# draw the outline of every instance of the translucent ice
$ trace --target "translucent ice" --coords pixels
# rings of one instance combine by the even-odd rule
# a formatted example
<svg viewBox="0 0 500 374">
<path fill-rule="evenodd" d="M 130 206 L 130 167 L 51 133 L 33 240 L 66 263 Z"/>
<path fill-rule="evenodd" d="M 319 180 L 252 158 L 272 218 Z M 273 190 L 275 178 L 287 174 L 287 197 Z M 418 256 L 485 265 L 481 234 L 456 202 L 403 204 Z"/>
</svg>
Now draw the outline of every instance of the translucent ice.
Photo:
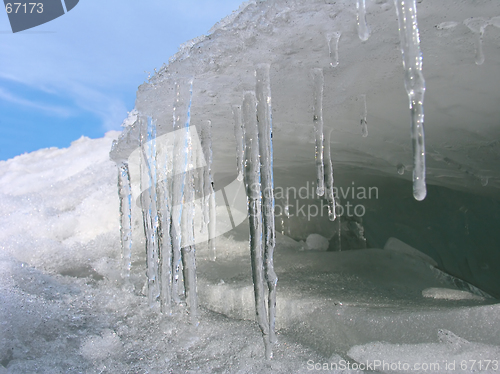
<svg viewBox="0 0 500 374">
<path fill-rule="evenodd" d="M 313 83 L 313 121 L 316 141 L 315 150 L 315 155 L 317 178 L 317 196 L 323 196 L 325 191 L 324 166 L 324 152 L 323 113 L 322 107 L 323 103 L 323 95 L 324 81 L 323 70 L 319 68 L 312 69 Z"/>
<path fill-rule="evenodd" d="M 403 66 L 405 70 L 405 76 L 404 81 L 409 100 L 411 115 L 411 133 L 413 149 L 414 168 L 413 171 L 413 194 L 416 200 L 422 201 L 426 195 L 425 170 L 425 150 L 424 127 L 424 111 L 423 107 L 425 88 L 425 81 L 422 72 L 422 54 L 420 48 L 419 32 L 418 28 L 417 17 L 416 0 L 395 0 L 396 11 L 398 19 L 400 39 L 400 43 L 403 59 Z"/>
<path fill-rule="evenodd" d="M 142 150 L 141 169 L 141 199 L 141 204 L 143 212 L 144 228 L 146 238 L 146 242 L 148 299 L 150 306 L 153 306 L 160 294 L 159 283 L 159 267 L 158 226 L 157 196 L 156 191 L 156 184 L 157 180 L 156 175 L 156 120 L 148 117 L 147 121 L 141 120 L 141 146 Z"/>
<path fill-rule="evenodd" d="M 257 321 L 262 332 L 265 346 L 266 357 L 271 358 L 272 351 L 269 333 L 269 326 L 266 307 L 264 285 L 263 246 L 262 239 L 263 232 L 262 217 L 261 194 L 259 150 L 258 131 L 258 127 L 256 115 L 256 100 L 254 92 L 246 92 L 243 99 L 242 113 L 244 128 L 245 150 L 245 168 L 244 179 L 246 187 L 248 202 L 248 212 L 250 231 L 250 243 L 252 274 L 254 288 L 255 306 Z"/>
<path fill-rule="evenodd" d="M 277 276 L 274 270 L 274 266 L 273 257 L 274 253 L 276 236 L 275 231 L 275 206 L 273 172 L 272 122 L 271 94 L 270 75 L 270 64 L 259 64 L 256 68 L 256 83 L 257 115 L 259 148 L 259 152 L 261 169 L 262 197 L 262 203 L 264 234 L 264 262 L 265 276 L 268 287 L 269 339 L 272 345 L 276 340 L 275 331 L 276 301 L 276 294 Z"/>
<path fill-rule="evenodd" d="M 363 137 L 367 137 L 368 136 L 367 117 L 367 112 L 366 95 L 364 94 L 359 96 L 360 108 L 360 118 L 361 132 Z"/>
<path fill-rule="evenodd" d="M 356 0 L 357 17 L 357 21 L 358 35 L 360 39 L 360 40 L 365 41 L 370 37 L 370 31 L 366 21 L 366 9 L 365 0 Z"/>
<path fill-rule="evenodd" d="M 485 59 L 483 49 L 483 38 L 486 27 L 490 24 L 489 20 L 479 17 L 472 17 L 465 20 L 464 23 L 476 36 L 476 50 L 475 63 L 478 65 L 482 65 Z"/>
<path fill-rule="evenodd" d="M 326 139 L 325 148 L 326 161 L 325 166 L 325 176 L 326 196 L 328 203 L 328 212 L 330 221 L 334 221 L 336 218 L 336 204 L 335 200 L 334 179 L 334 171 L 332 162 L 331 157 L 331 134 L 334 129 L 329 129 Z"/>
<path fill-rule="evenodd" d="M 341 33 L 339 32 L 335 32 L 332 34 L 327 36 L 330 60 L 331 60 L 330 65 L 331 67 L 335 67 L 339 65 L 339 55 L 338 51 L 340 36 L 341 38 Z"/>
<path fill-rule="evenodd" d="M 120 203 L 120 234 L 122 250 L 122 277 L 126 278 L 130 277 L 132 243 L 132 239 L 131 196 L 130 176 L 127 162 L 121 162 L 118 166 L 118 187 Z"/>
</svg>

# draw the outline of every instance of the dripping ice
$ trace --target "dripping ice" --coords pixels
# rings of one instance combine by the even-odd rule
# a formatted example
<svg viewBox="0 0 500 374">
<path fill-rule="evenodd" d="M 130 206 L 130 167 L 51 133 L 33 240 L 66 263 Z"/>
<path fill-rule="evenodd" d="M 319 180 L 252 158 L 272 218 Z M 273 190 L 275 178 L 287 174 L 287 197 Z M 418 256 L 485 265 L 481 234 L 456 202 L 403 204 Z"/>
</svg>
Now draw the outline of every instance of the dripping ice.
<svg viewBox="0 0 500 374">
<path fill-rule="evenodd" d="M 422 54 L 420 48 L 419 32 L 418 28 L 417 17 L 416 0 L 395 0 L 395 4 L 398 21 L 400 38 L 400 44 L 403 60 L 403 66 L 405 70 L 404 81 L 409 100 L 411 116 L 411 134 L 413 150 L 414 169 L 413 170 L 413 194 L 416 200 L 422 201 L 426 195 L 425 170 L 425 149 L 424 126 L 424 110 L 423 106 L 425 89 L 425 81 L 422 72 Z"/>
<path fill-rule="evenodd" d="M 242 108 L 244 151 L 244 180 L 246 187 L 248 212 L 250 231 L 250 245 L 252 274 L 257 321 L 262 333 L 265 347 L 265 357 L 272 358 L 272 346 L 276 341 L 275 328 L 277 275 L 274 270 L 273 256 L 275 245 L 275 220 L 274 213 L 275 201 L 273 191 L 273 162 L 271 105 L 270 64 L 258 64 L 256 68 L 256 89 L 245 93 Z"/>
<path fill-rule="evenodd" d="M 313 85 L 313 122 L 315 134 L 315 156 L 317 179 L 317 196 L 323 196 L 325 191 L 324 174 L 324 143 L 323 116 L 323 111 L 322 107 L 323 103 L 323 97 L 324 81 L 323 70 L 319 68 L 312 69 Z"/>
<path fill-rule="evenodd" d="M 367 111 L 366 94 L 363 94 L 359 96 L 360 106 L 360 118 L 361 132 L 363 137 L 367 137 L 368 136 L 367 115 Z"/>
<path fill-rule="evenodd" d="M 366 41 L 369 39 L 370 35 L 370 30 L 367 24 L 366 17 L 366 7 L 365 0 L 356 0 L 357 17 L 357 21 L 358 35 L 360 40 L 362 41 Z"/>
</svg>

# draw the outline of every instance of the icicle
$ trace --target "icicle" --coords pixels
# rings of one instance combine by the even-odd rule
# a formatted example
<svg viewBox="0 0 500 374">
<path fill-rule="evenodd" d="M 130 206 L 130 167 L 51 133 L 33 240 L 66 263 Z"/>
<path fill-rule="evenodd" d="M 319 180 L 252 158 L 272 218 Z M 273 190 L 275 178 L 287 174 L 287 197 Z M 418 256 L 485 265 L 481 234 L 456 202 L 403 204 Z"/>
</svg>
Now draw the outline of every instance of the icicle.
<svg viewBox="0 0 500 374">
<path fill-rule="evenodd" d="M 331 60 L 330 65 L 331 67 L 335 67 L 339 65 L 339 58 L 338 49 L 339 41 L 341 34 L 340 32 L 336 32 L 331 35 L 327 35 L 330 60 Z"/>
<path fill-rule="evenodd" d="M 237 180 L 242 182 L 243 178 L 243 165 L 244 149 L 243 138 L 242 125 L 241 110 L 241 106 L 233 105 L 232 108 L 234 123 L 234 132 L 236 144 L 237 164 Z"/>
<path fill-rule="evenodd" d="M 171 302 L 172 298 L 172 247 L 171 224 L 171 176 L 168 172 L 168 167 L 169 163 L 168 154 L 164 153 L 164 160 L 158 159 L 158 168 L 157 172 L 159 180 L 157 184 L 157 189 L 159 224 L 158 236 L 159 242 L 159 252 L 160 292 L 160 306 L 161 312 L 171 316 L 172 310 Z M 161 152 L 157 152 L 157 157 L 160 157 Z"/>
<path fill-rule="evenodd" d="M 158 229 L 157 197 L 156 190 L 156 120 L 148 118 L 146 126 L 141 123 L 141 147 L 142 153 L 141 168 L 141 204 L 143 213 L 144 227 L 146 239 L 146 245 L 148 297 L 149 306 L 153 307 L 160 293 L 159 284 L 159 271 L 158 266 L 159 262 L 158 239 L 157 235 Z"/>
<path fill-rule="evenodd" d="M 316 191 L 318 196 L 324 196 L 324 153 L 323 144 L 324 140 L 323 127 L 323 118 L 322 109 L 323 91 L 324 81 L 323 70 L 320 68 L 314 68 L 312 71 L 314 88 L 313 95 L 314 104 L 313 105 L 313 120 L 315 131 L 316 144 L 315 147 L 315 157 L 317 173 L 317 189 Z"/>
<path fill-rule="evenodd" d="M 275 328 L 276 300 L 276 294 L 277 276 L 274 270 L 273 257 L 275 246 L 275 206 L 273 172 L 272 124 L 272 120 L 270 74 L 270 64 L 259 64 L 256 68 L 256 89 L 258 133 L 261 170 L 263 219 L 264 231 L 264 263 L 265 275 L 269 291 L 268 298 L 269 328 L 269 339 L 271 344 L 276 343 Z"/>
<path fill-rule="evenodd" d="M 118 188 L 120 204 L 120 235 L 122 251 L 122 265 L 121 274 L 124 279 L 128 280 L 130 276 L 131 264 L 132 238 L 131 202 L 131 190 L 129 170 L 127 162 L 121 162 L 118 166 Z"/>
<path fill-rule="evenodd" d="M 169 194 L 171 189 L 167 179 L 166 179 L 158 184 L 159 218 L 160 225 L 159 236 L 160 260 L 160 304 L 161 312 L 170 315 L 172 312 L 171 299 L 172 301 L 172 247 L 171 224 L 171 209 L 170 211 L 171 200 Z"/>
<path fill-rule="evenodd" d="M 370 36 L 370 30 L 367 24 L 366 19 L 366 9 L 365 0 L 356 0 L 357 18 L 357 23 L 358 35 L 361 41 L 367 41 Z"/>
<path fill-rule="evenodd" d="M 478 65 L 482 65 L 485 59 L 483 49 L 483 38 L 486 27 L 491 23 L 489 21 L 483 18 L 477 17 L 473 18 L 469 18 L 464 21 L 464 24 L 475 34 L 476 38 L 476 48 L 475 63 Z"/>
<path fill-rule="evenodd" d="M 208 240 L 209 260 L 216 261 L 216 213 L 215 196 L 212 172 L 213 155 L 212 148 L 211 125 L 211 121 L 208 119 L 206 126 L 202 128 L 202 137 L 201 142 L 205 158 L 207 161 L 207 165 L 204 169 L 204 181 L 205 185 L 204 187 L 203 210 L 204 218 L 208 225 Z"/>
<path fill-rule="evenodd" d="M 360 104 L 360 116 L 361 132 L 363 137 L 367 137 L 368 136 L 367 117 L 367 111 L 366 96 L 367 95 L 363 94 L 359 96 Z"/>
<path fill-rule="evenodd" d="M 182 255 L 183 273 L 185 292 L 185 298 L 189 312 L 191 324 L 198 326 L 198 315 L 197 310 L 198 306 L 197 291 L 196 266 L 195 255 L 194 219 L 195 207 L 195 189 L 194 170 L 190 170 L 186 176 L 186 182 L 184 186 L 183 197 L 182 224 L 182 247 L 181 251 Z M 189 133 L 190 110 L 191 102 L 188 108 L 188 113 L 186 125 L 186 160 L 188 165 L 194 165 L 193 158 L 194 156 L 192 151 L 193 149 L 192 139 Z M 191 95 L 192 93 L 192 85 L 191 87 Z"/>
<path fill-rule="evenodd" d="M 179 285 L 181 273 L 182 222 L 183 198 L 184 192 L 186 173 L 188 166 L 188 157 L 187 137 L 189 133 L 190 109 L 192 93 L 193 78 L 175 83 L 175 90 L 176 94 L 173 106 L 173 126 L 174 130 L 186 129 L 186 131 L 176 131 L 174 145 L 173 170 L 172 199 L 172 243 L 173 261 L 172 265 L 173 269 L 172 273 L 172 298 L 176 303 L 180 303 L 179 292 Z"/>
<path fill-rule="evenodd" d="M 289 205 L 289 190 L 287 187 L 286 192 L 286 202 L 284 210 L 285 214 L 288 219 L 290 218 Z"/>
<path fill-rule="evenodd" d="M 341 250 L 341 216 L 338 216 L 338 244 L 339 242 L 338 246 L 340 252 Z"/>
<path fill-rule="evenodd" d="M 425 151 L 424 128 L 424 112 L 423 107 L 425 88 L 425 82 L 422 72 L 422 56 L 420 48 L 419 34 L 417 20 L 416 0 L 395 0 L 396 9 L 399 26 L 400 39 L 403 62 L 403 66 L 405 70 L 405 87 L 408 94 L 411 114 L 411 127 L 414 163 L 413 176 L 413 194 L 416 200 L 422 201 L 426 195 L 425 170 Z"/>
<path fill-rule="evenodd" d="M 326 192 L 326 196 L 328 203 L 328 207 L 329 217 L 330 221 L 334 221 L 336 218 L 334 188 L 334 172 L 332 163 L 331 158 L 331 151 L 330 147 L 332 128 L 328 132 L 325 145 L 326 163 L 325 168 Z"/>
<path fill-rule="evenodd" d="M 264 272 L 263 259 L 262 236 L 261 188 L 260 179 L 260 170 L 258 132 L 258 127 L 256 117 L 256 98 L 253 92 L 245 92 L 242 110 L 242 116 L 244 127 L 243 135 L 245 142 L 245 162 L 244 179 L 246 187 L 248 212 L 250 231 L 250 244 L 252 273 L 257 321 L 262 332 L 265 346 L 266 357 L 271 357 L 271 345 L 269 337 L 269 327 L 266 309 L 264 285 Z"/>
<path fill-rule="evenodd" d="M 286 207 L 286 201 L 282 199 L 281 202 L 282 207 L 280 216 L 281 222 L 281 234 L 284 235 L 285 235 L 285 222 L 284 218 L 285 216 L 285 212 L 284 214 Z"/>
</svg>

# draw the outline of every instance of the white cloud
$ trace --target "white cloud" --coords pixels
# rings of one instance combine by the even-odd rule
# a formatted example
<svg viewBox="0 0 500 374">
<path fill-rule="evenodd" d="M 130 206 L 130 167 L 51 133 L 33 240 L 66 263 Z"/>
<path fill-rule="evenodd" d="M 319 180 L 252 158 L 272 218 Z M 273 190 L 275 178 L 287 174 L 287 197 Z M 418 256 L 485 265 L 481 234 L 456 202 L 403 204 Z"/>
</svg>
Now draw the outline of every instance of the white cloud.
<svg viewBox="0 0 500 374">
<path fill-rule="evenodd" d="M 47 114 L 63 118 L 72 116 L 75 113 L 69 108 L 58 106 L 54 106 L 31 101 L 15 95 L 8 91 L 0 87 L 0 98 L 11 103 L 22 106 L 45 112 Z"/>
</svg>

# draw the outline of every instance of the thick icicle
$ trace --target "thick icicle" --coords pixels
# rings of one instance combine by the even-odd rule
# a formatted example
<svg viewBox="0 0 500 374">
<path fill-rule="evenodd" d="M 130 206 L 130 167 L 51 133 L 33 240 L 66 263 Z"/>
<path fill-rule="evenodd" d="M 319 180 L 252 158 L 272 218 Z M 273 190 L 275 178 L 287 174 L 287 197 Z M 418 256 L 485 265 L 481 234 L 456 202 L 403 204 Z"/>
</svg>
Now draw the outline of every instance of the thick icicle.
<svg viewBox="0 0 500 374">
<path fill-rule="evenodd" d="M 330 65 L 331 67 L 335 67 L 338 66 L 339 62 L 339 56 L 338 49 L 339 41 L 341 34 L 340 32 L 336 32 L 331 35 L 327 35 L 330 60 L 331 60 Z"/>
<path fill-rule="evenodd" d="M 367 117 L 367 111 L 366 96 L 367 95 L 363 94 L 359 96 L 360 104 L 360 116 L 361 132 L 363 137 L 367 137 L 368 136 Z"/>
<path fill-rule="evenodd" d="M 324 81 L 323 71 L 320 67 L 312 69 L 314 90 L 313 91 L 313 120 L 315 131 L 315 137 L 316 141 L 315 150 L 315 157 L 317 176 L 317 189 L 316 191 L 318 196 L 324 196 L 324 150 L 323 117 L 322 108 Z"/>
<path fill-rule="evenodd" d="M 127 162 L 122 161 L 122 162 L 118 164 L 118 188 L 120 204 L 120 235 L 122 251 L 121 258 L 122 256 L 122 265 L 121 274 L 123 278 L 127 280 L 130 276 L 131 264 L 132 240 L 132 235 L 131 202 L 132 204 L 130 177 L 129 170 Z"/>
<path fill-rule="evenodd" d="M 171 212 L 172 216 L 172 243 L 173 261 L 172 265 L 173 269 L 172 273 L 172 298 L 176 303 L 180 303 L 179 292 L 179 285 L 181 273 L 182 222 L 183 199 L 186 174 L 188 167 L 188 158 L 187 137 L 189 133 L 190 107 L 191 103 L 193 79 L 182 80 L 175 83 L 175 90 L 176 94 L 173 106 L 173 126 L 174 130 L 186 129 L 186 131 L 175 131 L 173 166 L 172 203 L 172 208 Z"/>
<path fill-rule="evenodd" d="M 334 173 L 333 166 L 331 158 L 331 151 L 330 146 L 332 129 L 330 129 L 327 134 L 325 146 L 326 162 L 325 168 L 326 196 L 328 203 L 328 212 L 330 221 L 334 221 L 336 218 L 336 211 L 334 191 Z"/>
<path fill-rule="evenodd" d="M 422 72 L 422 54 L 420 49 L 420 45 L 417 18 L 416 0 L 395 0 L 395 3 L 399 26 L 400 40 L 403 62 L 403 66 L 405 70 L 405 87 L 408 94 L 411 114 L 411 128 L 413 151 L 414 164 L 413 175 L 413 194 L 416 200 L 422 201 L 426 195 L 425 168 L 425 150 L 424 127 L 424 112 L 423 107 L 425 88 L 425 81 Z"/>
<path fill-rule="evenodd" d="M 183 194 L 182 227 L 182 247 L 181 251 L 182 255 L 183 273 L 185 292 L 185 298 L 189 312 L 191 324 L 198 325 L 197 308 L 198 308 L 197 291 L 196 266 L 195 255 L 194 219 L 195 207 L 195 187 L 194 170 L 190 170 L 187 174 Z M 186 130 L 186 158 L 188 166 L 194 164 L 193 146 L 191 137 L 189 133 L 190 107 L 189 103 L 187 121 L 185 126 Z"/>
<path fill-rule="evenodd" d="M 149 305 L 153 307 L 160 293 L 159 284 L 159 262 L 158 239 L 157 233 L 158 229 L 157 197 L 156 190 L 156 120 L 148 118 L 147 123 L 141 123 L 141 146 L 142 154 L 140 166 L 141 166 L 141 203 L 143 214 L 145 237 L 146 235 L 146 246 L 148 298 Z"/>
<path fill-rule="evenodd" d="M 204 185 L 203 210 L 204 218 L 208 225 L 208 247 L 210 260 L 215 261 L 216 257 L 216 213 L 215 196 L 212 172 L 213 155 L 212 148 L 211 125 L 211 121 L 208 119 L 206 126 L 202 128 L 201 144 L 207 165 L 204 169 Z"/>
<path fill-rule="evenodd" d="M 234 132 L 236 144 L 237 164 L 237 180 L 242 182 L 243 178 L 243 167 L 244 149 L 242 125 L 241 110 L 241 106 L 237 105 L 233 105 L 232 108 L 234 123 Z"/>
<path fill-rule="evenodd" d="M 172 247 L 171 224 L 171 191 L 172 183 L 171 176 L 168 172 L 169 159 L 169 155 L 165 153 L 164 160 L 158 159 L 158 168 L 157 173 L 159 181 L 157 183 L 157 189 L 159 224 L 158 236 L 159 242 L 159 259 L 160 263 L 159 267 L 160 277 L 160 304 L 161 312 L 169 315 L 173 312 L 171 303 L 172 297 Z M 157 153 L 159 158 L 161 153 Z"/>
<path fill-rule="evenodd" d="M 358 35 L 360 39 L 360 40 L 365 41 L 370 37 L 370 30 L 367 24 L 366 19 L 366 9 L 365 0 L 356 0 L 357 18 L 357 23 Z"/>
<path fill-rule="evenodd" d="M 261 194 L 258 128 L 256 114 L 256 100 L 254 92 L 245 92 L 242 110 L 242 117 L 244 126 L 244 130 L 243 134 L 245 142 L 245 161 L 244 180 L 246 187 L 248 212 L 250 231 L 250 243 L 252 274 L 254 288 L 255 304 L 257 321 L 262 332 L 265 346 L 266 357 L 270 358 L 272 354 L 272 349 L 269 336 L 269 327 L 266 308 L 264 285 L 264 272 L 263 259 L 262 236 L 263 232 L 262 227 Z"/>
<path fill-rule="evenodd" d="M 170 315 L 172 312 L 171 304 L 172 296 L 172 248 L 171 225 L 171 214 L 170 205 L 171 205 L 169 193 L 171 188 L 168 184 L 168 180 L 166 179 L 161 182 L 159 182 L 157 192 L 159 204 L 159 221 L 160 225 L 159 236 L 160 260 L 160 305 L 162 313 Z"/>
<path fill-rule="evenodd" d="M 257 120 L 261 170 L 263 219 L 264 231 L 264 263 L 265 275 L 269 291 L 268 298 L 269 328 L 269 340 L 272 345 L 276 340 L 275 331 L 276 299 L 276 294 L 277 276 L 274 270 L 273 257 L 276 237 L 275 230 L 275 206 L 273 172 L 272 124 L 271 94 L 270 77 L 270 64 L 258 64 L 256 70 Z"/>
<path fill-rule="evenodd" d="M 474 18 L 469 18 L 464 21 L 464 24 L 475 34 L 476 38 L 476 48 L 475 63 L 478 65 L 482 65 L 485 59 L 483 49 L 483 38 L 486 27 L 491 23 L 489 21 L 483 18 L 479 17 L 472 17 Z"/>
</svg>

